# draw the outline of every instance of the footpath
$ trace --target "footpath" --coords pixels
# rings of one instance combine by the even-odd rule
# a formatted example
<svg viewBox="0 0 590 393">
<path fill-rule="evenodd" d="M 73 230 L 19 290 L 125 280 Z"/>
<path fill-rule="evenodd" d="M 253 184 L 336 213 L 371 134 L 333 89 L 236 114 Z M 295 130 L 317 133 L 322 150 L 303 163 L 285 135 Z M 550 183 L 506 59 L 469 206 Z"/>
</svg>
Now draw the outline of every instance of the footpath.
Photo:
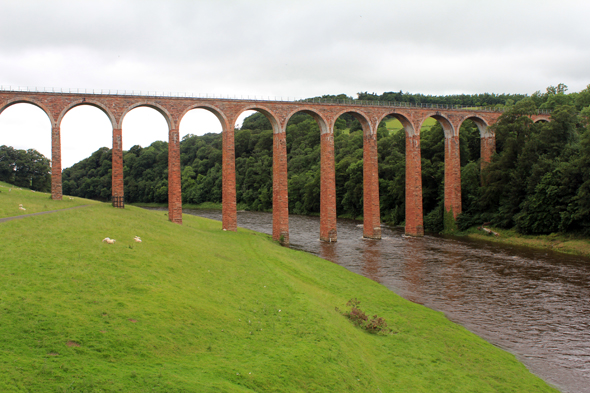
<svg viewBox="0 0 590 393">
<path fill-rule="evenodd" d="M 0 218 L 0 223 L 13 220 L 15 219 L 19 219 L 27 217 L 45 214 L 48 214 L 62 211 L 80 208 L 85 207 L 90 205 L 81 205 L 79 206 L 78 206 L 62 209 L 53 210 L 47 211 L 28 214 L 10 217 Z"/>
</svg>

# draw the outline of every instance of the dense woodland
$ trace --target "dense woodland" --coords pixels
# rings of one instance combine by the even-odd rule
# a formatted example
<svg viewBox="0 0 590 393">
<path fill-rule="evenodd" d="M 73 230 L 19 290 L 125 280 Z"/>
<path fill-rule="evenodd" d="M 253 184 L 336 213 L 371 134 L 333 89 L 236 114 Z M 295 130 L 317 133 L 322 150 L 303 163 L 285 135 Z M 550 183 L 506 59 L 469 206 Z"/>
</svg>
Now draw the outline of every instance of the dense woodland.
<svg viewBox="0 0 590 393">
<path fill-rule="evenodd" d="M 51 190 L 51 177 L 50 160 L 34 149 L 22 150 L 14 149 L 13 147 L 2 145 L 0 148 L 0 180 L 14 185 L 20 187 L 24 187 L 38 191 L 47 192 Z"/>
<path fill-rule="evenodd" d="M 428 96 L 406 93 L 358 94 L 358 99 L 370 100 L 502 107 L 505 111 L 495 126 L 497 150 L 491 163 L 481 172 L 479 131 L 471 121 L 465 121 L 460 131 L 460 138 L 463 211 L 456 222 L 460 230 L 486 221 L 503 228 L 516 228 L 520 233 L 533 234 L 560 232 L 575 232 L 590 235 L 590 86 L 582 92 L 567 94 L 567 87 L 561 84 L 530 96 L 490 94 L 446 96 Z M 272 210 L 272 158 L 273 136 L 270 124 L 263 115 L 257 113 L 247 118 L 235 133 L 237 202 L 242 210 Z M 292 214 L 318 214 L 320 209 L 320 132 L 317 124 L 309 115 L 297 114 L 289 122 L 287 130 L 289 209 Z M 221 171 L 222 155 L 220 134 L 207 134 L 202 136 L 187 135 L 181 142 L 182 203 L 221 202 Z M 361 125 L 351 114 L 344 114 L 337 121 L 335 127 L 335 150 L 337 211 L 339 216 L 359 217 L 363 210 L 363 141 Z M 402 225 L 405 218 L 405 133 L 396 122 L 386 119 L 378 128 L 379 182 L 382 220 L 391 224 Z M 135 146 L 124 153 L 125 200 L 129 203 L 167 203 L 167 142 L 157 141 L 146 147 Z M 424 220 L 426 230 L 438 232 L 444 230 L 444 133 L 439 123 L 421 130 L 421 140 Z M 111 194 L 111 150 L 105 147 L 98 150 L 88 158 L 63 171 L 63 193 L 107 201 Z M 528 116 L 540 109 L 552 110 L 552 122 L 533 123 Z M 0 157 L 0 175 L 7 179 L 16 171 L 5 170 L 6 164 Z M 337 99 L 350 98 L 342 95 L 321 97 Z"/>
</svg>

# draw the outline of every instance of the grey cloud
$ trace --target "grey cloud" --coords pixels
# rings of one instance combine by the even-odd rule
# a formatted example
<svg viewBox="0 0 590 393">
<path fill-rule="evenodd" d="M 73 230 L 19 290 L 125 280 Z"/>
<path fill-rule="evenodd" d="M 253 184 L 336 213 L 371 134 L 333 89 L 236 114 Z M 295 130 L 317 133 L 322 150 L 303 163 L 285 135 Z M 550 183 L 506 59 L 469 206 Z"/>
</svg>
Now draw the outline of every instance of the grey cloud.
<svg viewBox="0 0 590 393">
<path fill-rule="evenodd" d="M 0 73 L 5 79 L 0 84 L 42 85 L 222 93 L 246 92 L 263 95 L 287 95 L 303 97 L 326 93 L 397 90 L 437 94 L 450 91 L 479 92 L 532 92 L 545 87 L 547 83 L 574 83 L 573 89 L 586 87 L 590 62 L 587 51 L 590 28 L 584 19 L 590 12 L 590 5 L 579 1 L 401 1 L 197 1 L 96 1 L 8 1 L 0 4 L 0 33 L 4 38 L 0 47 Z"/>
</svg>

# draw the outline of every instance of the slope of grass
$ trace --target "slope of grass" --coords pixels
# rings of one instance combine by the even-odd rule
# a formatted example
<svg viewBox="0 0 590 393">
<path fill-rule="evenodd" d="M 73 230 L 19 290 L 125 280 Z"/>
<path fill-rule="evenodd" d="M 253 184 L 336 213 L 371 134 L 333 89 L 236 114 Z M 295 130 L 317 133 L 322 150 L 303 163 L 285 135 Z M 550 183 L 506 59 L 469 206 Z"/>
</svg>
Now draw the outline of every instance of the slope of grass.
<svg viewBox="0 0 590 393">
<path fill-rule="evenodd" d="M 87 207 L 0 223 L 0 391 L 177 392 L 542 392 L 556 391 L 532 374 L 512 356 L 447 320 L 442 314 L 404 300 L 382 286 L 334 264 L 302 252 L 281 247 L 264 235 L 241 229 L 236 233 L 221 231 L 219 222 L 186 215 L 182 226 L 168 222 L 165 212 L 143 210 L 135 207 L 115 209 L 106 204 L 92 204 Z M 383 336 L 367 334 L 348 321 L 335 308 L 345 309 L 346 301 L 357 296 L 367 314 L 385 317 L 394 333 Z M 2 205 L 18 203 L 16 197 L 2 192 Z M 113 246 L 100 241 L 106 236 L 117 240 Z M 30 192 L 44 203 L 47 197 Z M 132 241 L 136 235 L 143 239 L 142 244 Z"/>
<path fill-rule="evenodd" d="M 65 195 L 62 201 L 55 201 L 51 199 L 51 193 L 45 193 L 37 192 L 24 188 L 16 187 L 4 182 L 0 182 L 0 218 L 17 216 L 44 211 L 61 209 L 88 204 L 96 204 L 100 202 L 76 198 L 71 198 Z M 18 209 L 21 204 L 26 210 Z"/>
</svg>

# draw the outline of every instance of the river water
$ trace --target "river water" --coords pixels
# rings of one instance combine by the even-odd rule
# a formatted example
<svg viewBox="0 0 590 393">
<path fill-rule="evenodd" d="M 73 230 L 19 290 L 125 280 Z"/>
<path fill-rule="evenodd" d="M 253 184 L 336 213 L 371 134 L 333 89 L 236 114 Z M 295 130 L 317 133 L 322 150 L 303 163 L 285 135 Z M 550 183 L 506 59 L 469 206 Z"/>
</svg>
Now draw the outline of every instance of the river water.
<svg viewBox="0 0 590 393">
<path fill-rule="evenodd" d="M 289 216 L 291 247 L 317 255 L 380 283 L 406 299 L 445 313 L 448 318 L 490 342 L 514 354 L 534 373 L 564 392 L 590 392 L 590 259 L 565 255 L 548 251 L 506 246 L 483 241 L 428 235 L 421 238 L 404 238 L 402 229 L 383 227 L 383 238 L 379 240 L 362 239 L 362 226 L 358 221 L 338 219 L 338 243 L 319 242 L 319 217 Z M 272 234 L 272 213 L 238 212 L 238 226 L 268 234 Z M 185 209 L 183 213 L 221 220 L 221 210 L 193 210 Z"/>
</svg>

